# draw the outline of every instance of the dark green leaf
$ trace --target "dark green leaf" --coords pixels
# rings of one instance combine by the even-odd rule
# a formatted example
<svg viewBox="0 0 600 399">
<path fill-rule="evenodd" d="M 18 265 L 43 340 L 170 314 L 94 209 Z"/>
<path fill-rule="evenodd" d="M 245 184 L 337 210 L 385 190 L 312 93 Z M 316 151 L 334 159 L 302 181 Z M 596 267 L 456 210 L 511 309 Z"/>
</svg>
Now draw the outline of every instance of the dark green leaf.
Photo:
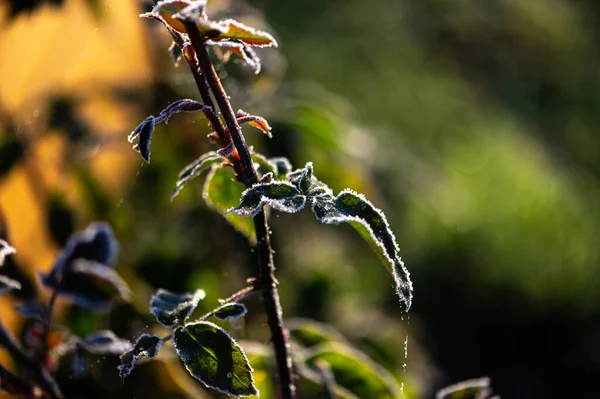
<svg viewBox="0 0 600 399">
<path fill-rule="evenodd" d="M 2 275 L 0 275 L 0 295 L 3 295 L 14 290 L 19 290 L 21 289 L 21 285 L 18 281 L 11 279 L 6 276 Z"/>
<path fill-rule="evenodd" d="M 248 216 L 241 216 L 234 213 L 227 213 L 227 210 L 239 203 L 239 199 L 244 191 L 245 186 L 238 181 L 234 180 L 234 176 L 231 168 L 214 165 L 205 180 L 203 191 L 203 197 L 208 205 L 223 215 L 232 226 L 249 240 L 252 245 L 256 242 L 256 237 L 252 217 Z"/>
<path fill-rule="evenodd" d="M 171 195 L 171 201 L 174 199 L 187 183 L 214 165 L 223 162 L 225 159 L 216 152 L 212 151 L 204 154 L 188 165 L 180 172 L 176 186 L 176 187 Z"/>
<path fill-rule="evenodd" d="M 399 249 L 394 235 L 382 211 L 376 208 L 362 195 L 345 189 L 335 198 L 328 195 L 317 196 L 312 199 L 312 209 L 317 219 L 323 223 L 330 224 L 348 223 L 357 230 L 362 237 L 370 244 L 394 279 L 397 293 L 406 310 L 410 309 L 412 298 L 412 284 L 408 272 L 399 255 Z"/>
<path fill-rule="evenodd" d="M 207 386 L 230 395 L 239 396 L 245 396 L 258 395 L 252 376 L 252 369 L 242 349 L 223 329 L 209 322 L 200 322 L 176 328 L 173 333 L 173 342 L 176 350 L 190 374 Z"/>
<path fill-rule="evenodd" d="M 274 209 L 284 212 L 290 213 L 294 213 L 304 208 L 306 201 L 306 197 L 294 186 L 288 182 L 280 181 L 273 181 L 268 183 L 257 183 L 243 192 L 240 205 L 235 208 L 229 209 L 228 212 L 233 212 L 239 215 L 255 215 L 261 210 L 264 205 L 268 205 Z"/>
<path fill-rule="evenodd" d="M 126 352 L 131 351 L 133 348 L 131 344 L 128 340 L 122 339 L 116 336 L 115 333 L 109 330 L 101 330 L 103 331 L 98 331 L 87 336 L 83 341 L 83 348 L 89 353 L 101 355 L 108 354 L 121 355 Z"/>
<path fill-rule="evenodd" d="M 214 316 L 218 319 L 223 321 L 237 318 L 242 317 L 248 312 L 246 308 L 243 304 L 233 303 L 219 308 L 219 309 L 214 312 Z"/>
<path fill-rule="evenodd" d="M 131 293 L 128 286 L 119 276 L 114 269 L 104 264 L 83 259 L 78 259 L 73 262 L 67 272 L 63 273 L 62 278 L 58 280 L 53 279 L 52 275 L 42 275 L 42 283 L 46 286 L 50 288 L 59 290 L 59 294 L 64 297 L 69 297 L 79 306 L 95 310 L 104 310 L 108 309 L 112 301 L 116 299 L 129 300 Z"/>
<path fill-rule="evenodd" d="M 140 152 L 141 155 L 146 162 L 150 162 L 150 146 L 152 134 L 154 130 L 156 122 L 155 118 L 152 116 L 148 116 L 142 123 L 136 127 L 132 133 L 128 136 L 128 140 L 131 144 L 135 139 L 138 139 L 138 143 L 134 145 L 133 149 Z"/>
<path fill-rule="evenodd" d="M 299 169 L 292 172 L 287 175 L 287 179 L 304 194 L 310 197 L 321 195 L 331 195 L 332 193 L 330 189 L 325 184 L 314 177 L 313 172 L 313 167 L 312 162 L 308 162 L 303 169 Z"/>
<path fill-rule="evenodd" d="M 214 112 L 212 108 L 196 101 L 189 99 L 181 99 L 183 100 L 178 100 L 172 103 L 162 111 L 156 119 L 155 117 L 155 123 L 165 122 L 167 125 L 169 120 L 174 114 L 181 112 L 193 112 L 203 110 L 201 111 Z"/>
<path fill-rule="evenodd" d="M 438 391 L 436 395 L 436 399 L 487 399 L 491 394 L 490 378 L 484 377 L 482 378 L 474 379 L 465 381 L 449 386 Z"/>
<path fill-rule="evenodd" d="M 327 344 L 316 348 L 310 352 L 306 359 L 307 363 L 314 367 L 317 362 L 321 361 L 325 362 L 329 365 L 334 376 L 337 384 L 353 393 L 360 398 L 395 399 L 399 397 L 401 390 L 394 378 L 385 370 L 371 360 L 363 353 L 341 344 Z"/>
<path fill-rule="evenodd" d="M 190 316 L 197 306 L 199 301 L 205 297 L 205 292 L 200 289 L 193 293 L 176 294 L 160 288 L 152 297 L 150 303 L 150 311 L 160 323 L 167 327 L 173 327 L 174 325 L 183 323 Z"/>
<path fill-rule="evenodd" d="M 163 342 L 161 338 L 155 335 L 142 334 L 137 340 L 130 351 L 122 354 L 120 357 L 122 363 L 118 366 L 120 378 L 124 378 L 130 374 L 138 360 L 143 357 L 154 358 L 157 354 Z"/>
<path fill-rule="evenodd" d="M 280 177 L 286 177 L 292 170 L 292 166 L 290 162 L 287 158 L 283 157 L 274 157 L 276 158 L 272 158 L 268 159 L 268 161 L 276 166 L 277 172 L 273 175 Z"/>
</svg>

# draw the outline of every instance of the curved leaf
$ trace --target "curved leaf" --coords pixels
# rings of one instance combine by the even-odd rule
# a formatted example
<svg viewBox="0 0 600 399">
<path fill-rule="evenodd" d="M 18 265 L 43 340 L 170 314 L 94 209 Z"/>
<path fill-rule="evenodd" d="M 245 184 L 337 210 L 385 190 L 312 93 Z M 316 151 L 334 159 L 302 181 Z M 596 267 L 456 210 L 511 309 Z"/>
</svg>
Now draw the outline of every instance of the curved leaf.
<svg viewBox="0 0 600 399">
<path fill-rule="evenodd" d="M 259 169 L 259 170 L 263 175 L 267 173 L 271 173 L 275 176 L 278 176 L 278 172 L 277 165 L 266 158 L 263 155 L 256 153 L 251 154 L 254 165 L 255 163 L 255 168 Z"/>
<path fill-rule="evenodd" d="M 298 169 L 287 174 L 288 181 L 293 184 L 304 194 L 310 197 L 321 195 L 331 195 L 332 193 L 326 184 L 318 180 L 313 174 L 313 166 L 312 162 L 308 162 L 303 169 Z"/>
<path fill-rule="evenodd" d="M 222 62 L 226 63 L 230 58 L 231 54 L 234 54 L 245 61 L 248 65 L 254 69 L 254 73 L 257 74 L 261 72 L 261 63 L 260 59 L 254 50 L 246 44 L 237 40 L 224 40 L 218 41 L 206 40 L 207 45 L 215 47 L 216 52 L 221 58 Z"/>
<path fill-rule="evenodd" d="M 230 395 L 239 396 L 247 396 L 258 395 L 252 376 L 252 369 L 242 349 L 223 329 L 209 322 L 200 322 L 176 328 L 173 333 L 173 342 L 178 355 L 191 375 L 209 387 Z"/>
<path fill-rule="evenodd" d="M 486 377 L 464 381 L 447 387 L 440 390 L 436 393 L 436 399 L 486 399 L 490 397 L 492 391 L 490 378 Z"/>
<path fill-rule="evenodd" d="M 228 212 L 233 212 L 239 215 L 255 215 L 261 210 L 264 205 L 268 205 L 274 209 L 284 212 L 290 213 L 294 213 L 304 208 L 306 201 L 306 197 L 294 186 L 288 182 L 280 181 L 273 181 L 268 183 L 257 183 L 243 192 L 241 199 L 240 205 L 227 211 Z"/>
<path fill-rule="evenodd" d="M 239 124 L 247 123 L 257 128 L 262 131 L 270 138 L 272 138 L 271 128 L 265 118 L 249 114 L 242 110 L 238 110 L 236 116 L 237 120 Z"/>
<path fill-rule="evenodd" d="M 118 337 L 113 331 L 107 330 L 103 330 L 92 333 L 83 340 L 83 348 L 90 353 L 101 355 L 108 354 L 121 355 L 126 352 L 130 351 L 134 348 L 129 341 Z"/>
<path fill-rule="evenodd" d="M 3 275 L 0 275 L 0 295 L 3 295 L 10 292 L 14 290 L 19 290 L 21 289 L 21 285 L 19 282 L 8 277 Z"/>
<path fill-rule="evenodd" d="M 346 389 L 360 398 L 396 399 L 400 397 L 401 390 L 394 378 L 384 369 L 375 363 L 363 353 L 341 344 L 327 344 L 318 347 L 311 351 L 305 360 L 310 365 L 315 367 L 318 362 L 326 362 L 335 376 L 335 380 L 337 384 Z"/>
<path fill-rule="evenodd" d="M 131 350 L 125 353 L 120 356 L 121 363 L 118 367 L 120 377 L 123 378 L 130 374 L 138 360 L 143 357 L 154 358 L 157 354 L 164 340 L 155 335 L 142 334 L 144 335 L 139 336 Z"/>
<path fill-rule="evenodd" d="M 275 174 L 275 176 L 285 177 L 291 172 L 293 168 L 290 162 L 287 158 L 283 157 L 276 157 L 268 159 L 269 162 L 275 165 L 277 170 Z"/>
<path fill-rule="evenodd" d="M 244 316 L 247 312 L 247 308 L 242 304 L 236 303 L 233 303 L 222 306 L 214 312 L 214 316 L 219 320 L 224 321 L 238 318 Z"/>
<path fill-rule="evenodd" d="M 216 152 L 212 151 L 204 154 L 194 161 L 186 166 L 180 173 L 176 185 L 176 187 L 170 197 L 171 201 L 175 198 L 187 183 L 214 165 L 223 162 L 224 158 Z"/>
<path fill-rule="evenodd" d="M 277 42 L 269 33 L 252 28 L 232 19 L 222 20 L 217 23 L 225 28 L 219 35 L 211 38 L 214 41 L 236 39 L 250 46 L 263 47 L 270 47 L 272 46 L 277 47 Z"/>
<path fill-rule="evenodd" d="M 187 0 L 164 0 L 157 3 L 153 9 L 152 12 L 140 15 L 142 17 L 151 18 L 153 17 L 162 20 L 166 26 L 181 33 L 186 33 L 185 28 L 182 22 L 174 18 L 174 16 L 186 8 L 192 5 L 192 2 Z"/>
<path fill-rule="evenodd" d="M 150 312 L 155 316 L 158 321 L 166 327 L 173 327 L 174 325 L 183 323 L 190 316 L 197 306 L 199 301 L 205 297 L 205 293 L 201 288 L 193 294 L 186 293 L 182 294 L 176 294 L 160 288 L 152 297 L 150 303 Z"/>
<path fill-rule="evenodd" d="M 169 120 L 174 114 L 181 112 L 192 112 L 201 111 L 214 112 L 212 108 L 208 106 L 194 100 L 188 99 L 182 99 L 173 102 L 163 110 L 155 120 L 155 123 L 165 122 L 167 125 Z"/>
<path fill-rule="evenodd" d="M 128 300 L 131 294 L 130 290 L 126 283 L 121 279 L 114 269 L 104 264 L 84 259 L 76 259 L 71 265 L 62 275 L 60 280 L 53 278 L 52 274 L 48 275 L 42 275 L 42 283 L 47 287 L 58 290 L 60 295 L 69 297 L 79 306 L 95 310 L 107 310 L 113 300 L 118 299 Z"/>
<path fill-rule="evenodd" d="M 348 223 L 357 230 L 362 237 L 370 244 L 394 279 L 396 287 L 396 291 L 406 310 L 410 309 L 412 298 L 412 285 L 408 271 L 405 267 L 399 255 L 399 249 L 394 235 L 382 211 L 376 208 L 362 195 L 349 190 L 344 190 L 335 198 L 328 195 L 317 196 L 313 198 L 312 210 L 319 221 L 328 224 Z"/>
<path fill-rule="evenodd" d="M 208 205 L 224 216 L 227 221 L 239 232 L 245 236 L 253 245 L 256 241 L 253 219 L 249 216 L 241 216 L 234 213 L 227 213 L 227 210 L 239 203 L 239 199 L 244 191 L 244 185 L 238 181 L 234 180 L 231 168 L 213 165 L 205 180 L 203 191 L 203 197 Z"/>
<path fill-rule="evenodd" d="M 6 255 L 7 256 L 16 253 L 16 252 L 15 248 L 8 244 L 4 239 L 0 239 L 0 265 L 1 267 L 4 263 Z"/>
</svg>

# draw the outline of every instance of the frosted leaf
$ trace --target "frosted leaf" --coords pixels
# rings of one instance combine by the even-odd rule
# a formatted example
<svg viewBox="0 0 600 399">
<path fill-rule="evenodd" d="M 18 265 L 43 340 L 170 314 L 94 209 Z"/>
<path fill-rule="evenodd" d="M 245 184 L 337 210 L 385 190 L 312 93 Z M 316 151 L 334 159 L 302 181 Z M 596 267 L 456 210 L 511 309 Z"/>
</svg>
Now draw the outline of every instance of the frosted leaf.
<svg viewBox="0 0 600 399">
<path fill-rule="evenodd" d="M 335 224 L 348 223 L 357 230 L 362 237 L 368 242 L 392 276 L 394 280 L 397 293 L 406 310 L 410 309 L 412 298 L 412 285 L 408 271 L 405 267 L 399 255 L 399 249 L 394 235 L 382 211 L 375 207 L 362 195 L 349 190 L 344 190 L 336 197 L 329 195 L 323 195 L 312 198 L 312 211 L 320 222 L 328 224 Z"/>
<path fill-rule="evenodd" d="M 306 201 L 306 197 L 293 185 L 288 182 L 282 181 L 273 181 L 268 183 L 257 183 L 243 192 L 239 206 L 229 209 L 228 212 L 233 212 L 239 215 L 255 215 L 261 210 L 264 205 L 268 205 L 274 209 L 288 213 L 294 213 L 304 208 Z"/>
</svg>

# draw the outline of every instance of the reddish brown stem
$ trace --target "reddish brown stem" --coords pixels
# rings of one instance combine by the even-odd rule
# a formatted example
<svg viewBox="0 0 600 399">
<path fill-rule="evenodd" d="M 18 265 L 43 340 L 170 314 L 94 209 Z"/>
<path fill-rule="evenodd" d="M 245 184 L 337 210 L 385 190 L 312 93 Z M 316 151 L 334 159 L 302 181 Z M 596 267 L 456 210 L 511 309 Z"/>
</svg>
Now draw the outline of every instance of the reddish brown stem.
<svg viewBox="0 0 600 399">
<path fill-rule="evenodd" d="M 267 320 L 271 333 L 275 354 L 282 399 L 293 399 L 295 395 L 295 386 L 293 382 L 292 362 L 289 353 L 288 333 L 284 326 L 275 273 L 275 267 L 272 254 L 267 216 L 263 210 L 254 217 L 254 222 L 257 241 L 258 269 L 258 277 L 257 282 L 260 286 Z M 206 78 L 241 160 L 242 170 L 237 171 L 240 179 L 246 186 L 250 186 L 258 181 L 258 175 L 253 165 L 251 155 L 228 97 L 210 59 L 202 36 L 194 24 L 185 22 L 185 26 L 198 60 L 202 73 Z"/>
</svg>

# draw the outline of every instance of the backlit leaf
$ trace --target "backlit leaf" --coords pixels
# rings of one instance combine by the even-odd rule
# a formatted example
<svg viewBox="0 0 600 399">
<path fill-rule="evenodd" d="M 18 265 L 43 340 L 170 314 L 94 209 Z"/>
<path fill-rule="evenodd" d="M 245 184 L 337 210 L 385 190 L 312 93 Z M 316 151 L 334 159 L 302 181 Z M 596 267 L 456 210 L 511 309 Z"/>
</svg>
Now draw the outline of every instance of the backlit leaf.
<svg viewBox="0 0 600 399">
<path fill-rule="evenodd" d="M 206 44 L 215 48 L 215 52 L 220 56 L 222 62 L 226 63 L 230 59 L 231 53 L 242 59 L 251 67 L 254 69 L 254 73 L 257 74 L 261 72 L 261 63 L 260 59 L 254 50 L 249 45 L 237 40 L 223 40 L 217 41 L 207 40 Z"/>
<path fill-rule="evenodd" d="M 155 123 L 165 122 L 167 125 L 169 120 L 174 114 L 181 112 L 191 112 L 209 110 L 213 112 L 212 108 L 196 101 L 189 99 L 182 99 L 173 102 L 163 110 L 155 120 Z"/>
<path fill-rule="evenodd" d="M 233 212 L 239 215 L 255 215 L 261 210 L 264 205 L 268 205 L 274 209 L 284 212 L 290 213 L 294 213 L 304 208 L 306 202 L 306 198 L 296 187 L 289 183 L 284 181 L 273 181 L 268 183 L 258 183 L 245 190 L 242 195 L 240 205 L 227 211 L 228 212 Z"/>
<path fill-rule="evenodd" d="M 151 13 L 143 14 L 140 17 L 150 17 L 153 15 L 159 16 L 167 26 L 181 33 L 186 33 L 185 27 L 181 21 L 173 17 L 187 7 L 191 6 L 193 2 L 186 0 L 166 0 L 164 1 L 159 1 L 153 9 Z"/>
<path fill-rule="evenodd" d="M 298 169 L 287 174 L 288 181 L 294 185 L 304 194 L 310 197 L 321 195 L 331 195 L 332 193 L 328 186 L 316 178 L 313 174 L 313 166 L 312 162 L 308 162 L 303 169 Z"/>
<path fill-rule="evenodd" d="M 203 191 L 203 197 L 208 205 L 223 215 L 232 226 L 249 240 L 251 244 L 255 243 L 256 239 L 253 219 L 249 216 L 241 216 L 234 213 L 228 213 L 227 210 L 236 205 L 239 204 L 239 200 L 246 186 L 235 179 L 231 168 L 214 165 L 208 174 L 205 181 Z"/>
<path fill-rule="evenodd" d="M 205 292 L 200 289 L 193 293 L 176 294 L 160 288 L 152 297 L 150 303 L 150 311 L 160 323 L 167 327 L 173 327 L 174 325 L 183 323 L 190 316 L 197 306 L 199 301 L 205 297 Z"/>
<path fill-rule="evenodd" d="M 101 355 L 108 354 L 121 355 L 126 352 L 130 351 L 134 348 L 129 341 L 116 336 L 115 333 L 109 330 L 103 330 L 92 333 L 84 338 L 83 342 L 83 346 L 89 353 Z"/>
<path fill-rule="evenodd" d="M 247 113 L 242 110 L 238 110 L 236 116 L 239 124 L 247 123 L 259 129 L 265 133 L 269 138 L 272 138 L 271 129 L 268 123 L 264 118 L 257 116 L 251 115 Z"/>
<path fill-rule="evenodd" d="M 73 302 L 79 306 L 95 310 L 104 310 L 108 309 L 112 301 L 116 299 L 129 300 L 131 293 L 129 288 L 112 267 L 101 263 L 84 259 L 76 259 L 71 264 L 69 268 L 64 271 L 59 279 L 55 279 L 53 275 L 42 275 L 42 283 L 47 287 L 58 290 L 61 297 L 69 297 Z"/>
<path fill-rule="evenodd" d="M 252 369 L 242 349 L 223 329 L 209 322 L 200 322 L 176 328 L 173 333 L 173 341 L 176 351 L 191 375 L 209 387 L 233 396 L 247 396 L 258 395 L 252 376 Z"/>
<path fill-rule="evenodd" d="M 486 377 L 474 379 L 461 382 L 447 387 L 440 390 L 436 393 L 436 399 L 486 399 L 490 397 L 491 393 L 490 379 Z"/>
<path fill-rule="evenodd" d="M 362 237 L 370 244 L 394 279 L 397 293 L 406 310 L 410 309 L 412 298 L 412 284 L 408 272 L 399 255 L 399 249 L 394 235 L 382 211 L 376 208 L 362 195 L 349 190 L 344 190 L 336 197 L 325 195 L 312 198 L 312 209 L 317 219 L 323 223 L 330 224 L 348 223 L 357 230 Z"/>
<path fill-rule="evenodd" d="M 376 364 L 363 353 L 341 344 L 327 344 L 317 347 L 311 351 L 305 359 L 308 364 L 314 367 L 316 363 L 321 361 L 328 364 L 335 378 L 336 383 L 360 398 L 395 399 L 401 397 L 401 390 L 394 378 L 384 369 Z"/>
<path fill-rule="evenodd" d="M 152 134 L 154 130 L 156 122 L 155 118 L 152 116 L 148 116 L 142 123 L 136 127 L 132 133 L 128 136 L 128 140 L 130 143 L 137 139 L 138 139 L 138 143 L 134 145 L 133 149 L 140 152 L 141 155 L 146 162 L 150 162 L 150 146 Z"/>
<path fill-rule="evenodd" d="M 259 169 L 259 172 L 263 175 L 267 173 L 271 173 L 275 176 L 278 176 L 278 170 L 277 165 L 269 160 L 261 154 L 254 153 L 251 154 L 254 165 L 255 163 L 255 168 Z"/>
<path fill-rule="evenodd" d="M 161 338 L 155 335 L 142 334 L 144 335 L 139 336 L 131 350 L 125 353 L 120 356 L 121 364 L 118 366 L 120 378 L 124 378 L 130 374 L 134 367 L 136 362 L 143 357 L 154 358 L 157 354 L 163 342 Z"/>
<path fill-rule="evenodd" d="M 237 318 L 242 317 L 247 313 L 246 307 L 242 304 L 237 303 L 233 303 L 221 307 L 214 312 L 214 316 L 218 319 L 223 321 Z"/>
<path fill-rule="evenodd" d="M 8 244 L 4 239 L 0 239 L 0 265 L 1 267 L 4 263 L 6 255 L 7 256 L 16 253 L 16 252 L 15 248 Z"/>
<path fill-rule="evenodd" d="M 170 197 L 171 201 L 175 198 L 187 183 L 216 164 L 222 163 L 225 159 L 215 151 L 212 151 L 204 154 L 184 168 L 180 173 L 177 180 L 176 187 Z"/>
<path fill-rule="evenodd" d="M 21 285 L 19 282 L 8 277 L 3 275 L 0 275 L 0 295 L 3 295 L 10 292 L 14 290 L 19 290 L 21 289 Z"/>
<path fill-rule="evenodd" d="M 277 42 L 269 33 L 252 28 L 232 19 L 229 19 L 219 22 L 219 24 L 225 26 L 225 30 L 216 37 L 211 37 L 212 41 L 225 40 L 229 40 L 233 39 L 238 40 L 250 46 L 265 47 L 270 47 L 272 46 L 277 47 Z"/>
</svg>

